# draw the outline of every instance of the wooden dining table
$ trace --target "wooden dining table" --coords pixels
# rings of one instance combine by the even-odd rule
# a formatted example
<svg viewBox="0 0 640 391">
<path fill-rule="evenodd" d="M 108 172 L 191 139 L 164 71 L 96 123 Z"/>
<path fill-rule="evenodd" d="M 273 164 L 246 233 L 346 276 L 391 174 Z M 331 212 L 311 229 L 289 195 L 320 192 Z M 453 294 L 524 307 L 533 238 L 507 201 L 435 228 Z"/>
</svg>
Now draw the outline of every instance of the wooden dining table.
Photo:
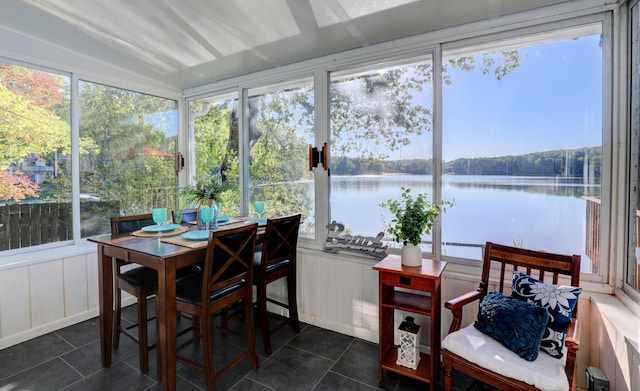
<svg viewBox="0 0 640 391">
<path fill-rule="evenodd" d="M 177 313 L 176 308 L 176 270 L 203 261 L 206 255 L 207 241 L 189 241 L 178 235 L 159 234 L 138 236 L 143 232 L 137 232 L 119 235 L 104 235 L 91 237 L 87 239 L 97 244 L 99 293 L 100 335 L 101 358 L 103 367 L 110 367 L 112 358 L 114 287 L 114 271 L 115 259 L 123 260 L 128 263 L 141 265 L 157 270 L 158 284 L 156 311 L 158 327 L 157 344 L 161 358 L 159 371 L 163 390 L 176 390 Z M 249 223 L 239 218 L 230 224 L 222 226 L 218 229 Z M 257 241 L 265 234 L 262 226 L 258 231 Z M 196 226 L 188 229 L 195 230 Z"/>
</svg>

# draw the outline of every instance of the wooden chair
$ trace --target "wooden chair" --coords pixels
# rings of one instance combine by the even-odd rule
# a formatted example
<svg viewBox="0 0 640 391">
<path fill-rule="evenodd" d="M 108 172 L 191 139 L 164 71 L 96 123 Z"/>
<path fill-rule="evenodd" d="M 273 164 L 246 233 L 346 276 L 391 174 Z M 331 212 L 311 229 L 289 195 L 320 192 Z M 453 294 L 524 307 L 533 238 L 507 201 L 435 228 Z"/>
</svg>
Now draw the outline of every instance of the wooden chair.
<svg viewBox="0 0 640 391">
<path fill-rule="evenodd" d="M 155 295 L 157 291 L 157 272 L 153 269 L 145 267 L 136 267 L 126 271 L 121 270 L 128 263 L 123 260 L 116 259 L 116 277 L 115 282 L 116 292 L 114 316 L 115 323 L 113 345 L 115 350 L 119 349 L 120 333 L 124 334 L 139 345 L 139 364 L 141 373 L 147 373 L 149 368 L 148 361 L 149 351 L 155 349 L 156 345 L 148 343 L 148 327 L 147 322 L 156 318 L 147 316 L 147 299 Z M 134 232 L 145 226 L 155 224 L 151 213 L 138 215 L 115 217 L 111 217 L 111 229 L 112 235 L 117 235 Z M 122 308 L 122 290 L 137 298 L 137 322 L 127 327 L 122 326 L 121 318 Z M 199 271 L 199 268 L 190 266 L 178 270 L 175 278 L 181 278 Z M 137 333 L 131 330 L 137 328 Z"/>
<path fill-rule="evenodd" d="M 253 288 L 253 258 L 257 228 L 257 223 L 234 228 L 217 230 L 210 233 L 204 268 L 202 272 L 177 281 L 176 291 L 176 310 L 190 314 L 195 318 L 200 318 L 202 322 L 202 335 L 203 364 L 182 356 L 178 355 L 177 360 L 205 372 L 208 390 L 216 390 L 216 379 L 223 375 L 246 358 L 250 358 L 254 370 L 258 368 L 257 352 L 253 320 L 252 292 Z M 226 328 L 225 332 L 247 341 L 247 351 L 216 373 L 213 360 L 215 316 L 229 306 L 239 302 L 243 303 L 246 336 Z M 190 343 L 180 345 L 179 350 Z"/>
<path fill-rule="evenodd" d="M 576 354 L 579 348 L 580 329 L 577 317 L 577 304 L 572 313 L 571 321 L 566 332 L 566 361 L 552 357 L 541 351 L 535 361 L 527 361 L 516 356 L 510 359 L 512 352 L 490 337 L 475 329 L 473 324 L 461 329 L 462 311 L 464 306 L 477 300 L 481 301 L 496 283 L 498 292 L 504 293 L 504 286 L 511 290 L 512 271 L 517 270 L 545 283 L 558 284 L 559 276 L 567 276 L 569 281 L 564 284 L 579 287 L 580 267 L 581 256 L 575 255 L 562 255 L 505 246 L 487 242 L 485 249 L 480 286 L 477 290 L 466 293 L 445 303 L 445 307 L 452 311 L 453 320 L 447 336 L 442 343 L 442 361 L 444 372 L 444 389 L 450 391 L 453 386 L 452 372 L 456 370 L 464 373 L 481 382 L 502 390 L 518 391 L 539 389 L 521 380 L 529 373 L 534 376 L 547 377 L 550 381 L 557 380 L 563 383 L 566 376 L 570 390 L 576 390 Z M 517 378 L 510 377 L 496 373 L 497 370 L 518 373 Z M 534 374 L 533 372 L 542 369 L 546 372 Z M 486 367 L 494 367 L 498 369 L 491 370 Z M 474 344 L 465 344 L 472 340 Z"/>
<path fill-rule="evenodd" d="M 261 251 L 256 251 L 254 258 L 254 284 L 257 288 L 257 304 L 259 321 L 262 332 L 265 354 L 270 355 L 272 352 L 270 334 L 282 329 L 286 324 L 291 324 L 296 333 L 300 333 L 300 328 L 297 309 L 296 288 L 296 260 L 297 244 L 301 215 L 296 214 L 288 216 L 268 219 Z M 287 278 L 287 304 L 267 296 L 267 285 L 282 278 Z M 288 310 L 290 316 L 270 329 L 267 308 L 267 302 L 275 304 Z"/>
</svg>

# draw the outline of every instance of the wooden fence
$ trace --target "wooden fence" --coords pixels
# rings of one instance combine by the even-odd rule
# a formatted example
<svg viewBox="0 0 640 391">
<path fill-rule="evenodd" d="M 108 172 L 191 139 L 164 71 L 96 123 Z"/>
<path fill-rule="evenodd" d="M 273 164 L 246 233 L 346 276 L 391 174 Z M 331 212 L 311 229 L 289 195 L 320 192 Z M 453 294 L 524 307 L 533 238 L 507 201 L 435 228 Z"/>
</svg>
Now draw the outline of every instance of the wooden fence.
<svg viewBox="0 0 640 391">
<path fill-rule="evenodd" d="M 598 273 L 600 265 L 599 245 L 600 235 L 600 212 L 601 200 L 598 198 L 585 196 L 586 204 L 586 246 L 585 253 L 591 260 L 592 273 Z M 628 270 L 628 273 L 634 273 L 634 279 L 635 289 L 640 289 L 640 260 L 636 260 L 635 270 Z M 635 246 L 640 248 L 640 210 L 636 210 L 635 217 L 636 231 Z M 633 282 L 626 281 L 630 284 Z"/>
<path fill-rule="evenodd" d="M 586 199 L 586 211 L 585 254 L 590 258 L 591 264 L 591 272 L 595 273 L 599 273 L 600 263 L 599 243 L 600 241 L 600 212 L 601 200 L 598 198 L 585 196 L 581 198 Z"/>
<path fill-rule="evenodd" d="M 16 249 L 57 242 L 73 240 L 72 213 L 72 207 L 70 202 L 44 202 L 40 203 L 12 204 L 0 205 L 0 251 Z M 99 201 L 97 202 L 81 202 L 82 237 L 100 234 L 109 232 L 109 217 L 119 215 L 120 201 L 107 202 Z"/>
</svg>

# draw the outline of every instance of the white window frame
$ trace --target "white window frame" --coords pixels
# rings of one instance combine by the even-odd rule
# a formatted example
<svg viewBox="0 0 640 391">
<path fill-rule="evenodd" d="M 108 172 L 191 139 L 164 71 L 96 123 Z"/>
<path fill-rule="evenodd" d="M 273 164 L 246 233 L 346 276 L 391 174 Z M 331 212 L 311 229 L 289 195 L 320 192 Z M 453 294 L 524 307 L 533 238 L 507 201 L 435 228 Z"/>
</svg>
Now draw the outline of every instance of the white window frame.
<svg viewBox="0 0 640 391">
<path fill-rule="evenodd" d="M 441 74 L 442 48 L 458 48 L 520 37 L 526 40 L 529 35 L 546 33 L 556 30 L 602 22 L 603 46 L 603 135 L 602 141 L 603 155 L 602 196 L 603 204 L 601 228 L 601 251 L 602 267 L 598 274 L 584 274 L 582 280 L 590 290 L 611 293 L 609 282 L 611 269 L 617 266 L 616 259 L 619 255 L 619 244 L 624 242 L 621 232 L 621 219 L 626 220 L 611 203 L 620 198 L 620 189 L 613 185 L 613 178 L 619 178 L 622 155 L 614 146 L 621 141 L 620 131 L 613 123 L 614 78 L 617 65 L 615 58 L 616 39 L 613 22 L 618 9 L 615 5 L 588 8 L 568 8 L 559 13 L 557 8 L 544 8 L 525 15 L 519 14 L 502 17 L 499 24 L 488 21 L 435 32 L 340 53 L 210 84 L 184 91 L 186 99 L 206 93 L 212 95 L 230 88 L 236 88 L 240 91 L 250 88 L 256 88 L 278 82 L 285 78 L 297 78 L 313 73 L 315 78 L 315 102 L 316 144 L 320 145 L 328 139 L 328 72 L 389 62 L 407 61 L 426 53 L 434 53 L 434 146 L 434 170 L 441 171 L 441 167 L 435 165 L 441 156 L 441 107 L 442 103 Z M 321 170 L 316 170 L 316 240 L 301 240 L 300 247 L 306 250 L 322 250 L 325 228 L 329 213 L 329 177 Z M 475 265 L 476 261 L 451 259 L 452 265 Z M 441 242 L 436 230 L 434 241 Z M 436 183 L 434 190 L 440 192 L 440 184 Z M 438 243 L 435 255 L 439 256 L 440 247 Z M 372 262 L 368 257 L 361 262 Z"/>
</svg>

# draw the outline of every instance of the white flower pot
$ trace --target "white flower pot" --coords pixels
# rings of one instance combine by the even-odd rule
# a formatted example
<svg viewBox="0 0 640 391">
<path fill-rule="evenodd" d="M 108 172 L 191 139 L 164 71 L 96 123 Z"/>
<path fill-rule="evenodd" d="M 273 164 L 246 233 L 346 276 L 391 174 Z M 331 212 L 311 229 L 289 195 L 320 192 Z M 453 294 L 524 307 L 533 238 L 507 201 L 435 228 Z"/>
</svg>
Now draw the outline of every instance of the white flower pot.
<svg viewBox="0 0 640 391">
<path fill-rule="evenodd" d="M 401 254 L 401 261 L 402 265 L 407 266 L 413 267 L 422 265 L 422 252 L 420 247 L 412 244 L 407 244 L 403 246 Z"/>
</svg>

